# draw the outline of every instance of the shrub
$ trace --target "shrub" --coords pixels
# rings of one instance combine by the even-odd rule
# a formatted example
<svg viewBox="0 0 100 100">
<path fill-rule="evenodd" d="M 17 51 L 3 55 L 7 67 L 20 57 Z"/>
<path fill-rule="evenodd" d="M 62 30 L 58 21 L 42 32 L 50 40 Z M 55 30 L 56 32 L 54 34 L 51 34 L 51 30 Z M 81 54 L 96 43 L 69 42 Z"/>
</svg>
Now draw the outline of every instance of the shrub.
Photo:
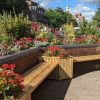
<svg viewBox="0 0 100 100">
<path fill-rule="evenodd" d="M 14 37 L 15 38 L 19 39 L 23 37 L 29 37 L 31 33 L 30 20 L 29 22 L 28 17 L 24 17 L 23 14 L 17 15 L 19 16 L 16 15 L 12 16 L 11 14 L 3 13 L 3 15 L 0 15 L 0 34 L 7 34 Z"/>
<path fill-rule="evenodd" d="M 69 43 L 72 43 L 72 39 L 73 39 L 75 35 L 75 31 L 72 23 L 70 24 L 66 24 L 62 26 L 64 32 L 65 40 L 65 41 Z"/>
</svg>

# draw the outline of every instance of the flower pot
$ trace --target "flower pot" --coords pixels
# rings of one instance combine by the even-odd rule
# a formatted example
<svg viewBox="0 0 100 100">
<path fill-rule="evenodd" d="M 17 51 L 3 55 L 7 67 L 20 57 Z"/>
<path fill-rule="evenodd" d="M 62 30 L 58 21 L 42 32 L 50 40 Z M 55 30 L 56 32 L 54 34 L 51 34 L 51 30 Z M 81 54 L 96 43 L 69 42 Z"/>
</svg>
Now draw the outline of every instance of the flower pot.
<svg viewBox="0 0 100 100">
<path fill-rule="evenodd" d="M 73 58 L 71 57 L 66 58 L 52 57 L 42 56 L 42 57 L 41 61 L 50 62 L 52 63 L 50 64 L 57 62 L 59 64 L 57 68 L 50 74 L 48 78 L 50 79 L 54 79 L 58 80 L 67 79 L 71 78 L 73 69 Z"/>
</svg>

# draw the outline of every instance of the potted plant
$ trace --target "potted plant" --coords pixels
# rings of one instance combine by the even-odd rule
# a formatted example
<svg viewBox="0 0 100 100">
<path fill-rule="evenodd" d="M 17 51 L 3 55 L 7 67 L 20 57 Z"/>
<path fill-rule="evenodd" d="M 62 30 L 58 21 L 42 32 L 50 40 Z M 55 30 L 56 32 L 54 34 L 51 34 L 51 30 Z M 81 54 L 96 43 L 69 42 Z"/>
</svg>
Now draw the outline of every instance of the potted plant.
<svg viewBox="0 0 100 100">
<path fill-rule="evenodd" d="M 71 56 L 69 56 L 69 53 L 65 50 L 59 47 L 55 46 L 49 46 L 46 51 L 42 57 L 42 61 L 50 62 L 53 63 L 58 62 L 59 65 L 57 69 L 55 69 L 55 70 L 52 74 L 50 78 L 55 78 L 59 80 L 66 79 L 70 77 L 71 73 L 72 73 L 70 69 L 73 67 L 69 65 L 71 64 L 68 63 L 72 63 L 73 65 L 73 60 Z"/>
<path fill-rule="evenodd" d="M 0 68 L 0 100 L 14 100 L 18 99 L 19 100 L 19 99 L 22 95 L 24 91 L 24 85 L 21 83 L 24 81 L 22 77 L 23 76 L 21 76 L 18 74 L 14 72 L 15 64 L 3 64 Z"/>
</svg>

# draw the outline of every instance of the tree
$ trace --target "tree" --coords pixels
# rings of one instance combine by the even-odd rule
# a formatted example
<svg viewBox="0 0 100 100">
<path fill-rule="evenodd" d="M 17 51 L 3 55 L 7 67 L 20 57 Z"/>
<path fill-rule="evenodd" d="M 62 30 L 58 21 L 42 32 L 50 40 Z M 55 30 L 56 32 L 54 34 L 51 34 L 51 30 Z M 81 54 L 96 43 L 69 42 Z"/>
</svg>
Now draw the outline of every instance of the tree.
<svg viewBox="0 0 100 100">
<path fill-rule="evenodd" d="M 59 8 L 46 10 L 44 15 L 49 19 L 49 20 L 48 24 L 54 27 L 59 27 L 63 24 L 67 23 L 71 23 L 71 21 L 74 25 L 76 21 L 75 21 L 70 13 L 64 12 L 62 8 L 58 7 Z"/>
<path fill-rule="evenodd" d="M 4 11 L 8 13 L 11 13 L 13 15 L 17 14 L 18 16 L 19 13 L 23 13 L 24 15 L 28 15 L 30 20 L 32 19 L 31 8 L 32 0 L 0 0 L 0 13 L 3 13 Z"/>
<path fill-rule="evenodd" d="M 98 8 L 96 12 L 96 13 L 93 18 L 93 22 L 95 22 L 97 26 L 100 26 L 100 8 Z"/>
<path fill-rule="evenodd" d="M 30 10 L 32 0 L 0 0 L 0 12 L 1 12 L 5 11 L 9 13 L 9 12 L 13 12 L 14 10 L 17 14 L 23 12 L 24 12 L 25 9 L 29 9 Z"/>
<path fill-rule="evenodd" d="M 16 11 L 14 12 L 19 13 L 23 12 L 23 8 L 24 10 L 27 5 L 25 0 L 0 0 L 0 12 L 5 11 L 9 12 Z"/>
</svg>

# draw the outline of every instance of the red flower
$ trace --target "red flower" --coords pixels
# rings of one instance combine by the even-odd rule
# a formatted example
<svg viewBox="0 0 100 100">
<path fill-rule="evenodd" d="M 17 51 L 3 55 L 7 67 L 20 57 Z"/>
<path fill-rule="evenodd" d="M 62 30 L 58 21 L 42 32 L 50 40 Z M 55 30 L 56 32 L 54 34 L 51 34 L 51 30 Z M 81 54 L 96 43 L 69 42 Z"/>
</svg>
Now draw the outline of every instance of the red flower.
<svg viewBox="0 0 100 100">
<path fill-rule="evenodd" d="M 37 23 L 33 22 L 32 21 L 31 28 L 32 30 L 36 30 L 38 26 Z"/>
<path fill-rule="evenodd" d="M 16 95 L 19 96 L 21 92 L 22 94 L 24 92 L 23 88 L 24 90 L 24 85 L 21 83 L 24 81 L 23 77 L 18 74 L 14 72 L 15 64 L 3 64 L 1 68 L 2 70 L 0 72 L 0 83 L 1 81 L 0 87 L 1 85 L 0 94 L 0 100 L 2 99 L 2 100 L 6 97 L 4 96 L 9 97 L 10 97 L 9 93 L 12 92 L 11 95 L 12 93 L 13 99 L 12 100 L 18 99 L 16 97 Z M 7 93 L 4 95 L 2 94 Z"/>
<path fill-rule="evenodd" d="M 26 42 L 32 43 L 32 38 L 25 38 Z"/>
<path fill-rule="evenodd" d="M 5 68 L 3 69 L 9 68 L 9 65 L 8 64 L 4 64 L 3 63 L 2 68 Z"/>
<path fill-rule="evenodd" d="M 14 70 L 15 64 L 3 64 L 2 67 L 3 69 L 7 69 Z"/>
<path fill-rule="evenodd" d="M 50 46 L 49 48 L 48 46 L 48 50 L 51 52 L 54 52 L 62 50 L 60 49 L 62 48 L 55 46 Z"/>
<path fill-rule="evenodd" d="M 63 57 L 67 57 L 68 56 L 68 52 L 67 51 L 60 48 L 60 47 L 55 46 L 52 46 L 48 47 L 48 48 L 46 53 L 50 55 L 48 56 L 52 56 Z"/>
<path fill-rule="evenodd" d="M 12 70 L 14 70 L 15 66 L 15 64 L 9 64 L 9 68 Z"/>
</svg>

